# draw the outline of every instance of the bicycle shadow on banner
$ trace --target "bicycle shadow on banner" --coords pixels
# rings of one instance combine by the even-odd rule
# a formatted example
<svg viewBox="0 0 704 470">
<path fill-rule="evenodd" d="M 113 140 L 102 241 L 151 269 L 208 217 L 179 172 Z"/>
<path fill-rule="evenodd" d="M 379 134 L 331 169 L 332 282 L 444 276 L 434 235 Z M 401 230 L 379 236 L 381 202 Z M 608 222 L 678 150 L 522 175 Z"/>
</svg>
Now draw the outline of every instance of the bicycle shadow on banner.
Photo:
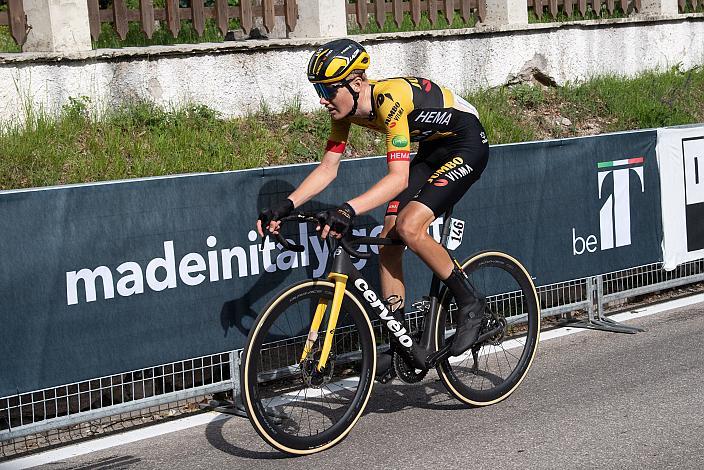
<svg viewBox="0 0 704 470">
<path fill-rule="evenodd" d="M 254 321 L 265 302 L 274 297 L 277 292 L 296 281 L 321 276 L 327 272 L 327 266 L 329 262 L 327 245 L 315 234 L 313 225 L 308 225 L 306 233 L 297 233 L 298 228 L 290 228 L 286 236 L 298 242 L 303 234 L 308 239 L 306 243 L 305 264 L 301 255 L 274 248 L 271 252 L 272 266 L 276 267 L 283 255 L 288 263 L 294 262 L 295 268 L 277 269 L 265 274 L 263 262 L 260 263 L 260 272 L 255 281 L 241 296 L 223 303 L 220 313 L 220 323 L 226 338 L 230 329 L 236 329 L 239 334 L 246 338 Z M 275 178 L 263 184 L 258 192 L 256 213 L 277 202 L 292 192 L 295 188 L 290 182 Z M 337 204 L 324 203 L 313 199 L 303 206 L 304 211 L 323 211 L 337 206 Z M 370 216 L 364 215 L 356 218 L 355 223 L 363 230 L 381 224 Z M 367 270 L 367 275 L 371 282 L 378 284 L 378 269 L 376 269 L 376 256 L 372 260 L 373 267 Z M 256 230 L 256 217 L 251 220 L 251 229 Z M 256 252 L 261 256 L 261 246 Z M 255 242 L 260 243 L 259 237 Z"/>
</svg>

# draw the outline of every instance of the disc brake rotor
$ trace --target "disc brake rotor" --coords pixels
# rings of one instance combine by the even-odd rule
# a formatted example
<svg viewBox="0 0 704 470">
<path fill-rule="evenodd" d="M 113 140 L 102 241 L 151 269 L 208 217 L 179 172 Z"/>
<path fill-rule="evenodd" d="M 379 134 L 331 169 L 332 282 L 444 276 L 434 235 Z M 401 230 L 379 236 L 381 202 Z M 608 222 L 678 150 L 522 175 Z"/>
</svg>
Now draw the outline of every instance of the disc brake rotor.
<svg viewBox="0 0 704 470">
<path fill-rule="evenodd" d="M 321 349 L 319 347 L 309 353 L 307 357 L 300 365 L 303 382 L 309 387 L 314 388 L 320 388 L 322 387 L 331 381 L 334 369 L 334 357 L 332 353 L 329 355 L 327 363 L 321 372 L 317 370 L 321 354 Z"/>
</svg>

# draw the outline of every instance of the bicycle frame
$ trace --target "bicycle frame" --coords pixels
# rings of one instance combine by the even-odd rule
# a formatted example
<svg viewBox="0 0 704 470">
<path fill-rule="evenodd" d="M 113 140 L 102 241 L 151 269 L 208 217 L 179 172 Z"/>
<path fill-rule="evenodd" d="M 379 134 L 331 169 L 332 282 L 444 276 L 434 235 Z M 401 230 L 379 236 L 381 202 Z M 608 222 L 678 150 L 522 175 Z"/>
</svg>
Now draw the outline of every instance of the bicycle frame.
<svg viewBox="0 0 704 470">
<path fill-rule="evenodd" d="M 419 343 L 412 339 L 403 324 L 397 321 L 382 302 L 383 297 L 376 293 L 354 265 L 349 254 L 339 245 L 336 239 L 327 238 L 329 252 L 333 253 L 332 265 L 327 279 L 335 284 L 333 299 L 326 327 L 327 333 L 324 341 L 319 363 L 316 368 L 318 372 L 322 372 L 326 365 L 329 354 L 332 347 L 333 337 L 347 284 L 351 282 L 355 289 L 351 291 L 356 293 L 378 317 L 391 333 L 406 350 L 419 368 L 425 368 L 425 359 L 430 351 L 433 343 L 438 312 L 437 306 L 441 291 L 441 280 L 433 273 L 429 295 L 430 306 L 424 313 L 424 326 L 422 336 Z M 312 350 L 329 304 L 329 299 L 320 299 L 315 312 L 301 358 L 300 362 L 304 361 Z M 449 234 L 449 221 L 452 211 L 451 207 L 444 215 L 444 221 L 440 244 L 445 247 Z"/>
</svg>

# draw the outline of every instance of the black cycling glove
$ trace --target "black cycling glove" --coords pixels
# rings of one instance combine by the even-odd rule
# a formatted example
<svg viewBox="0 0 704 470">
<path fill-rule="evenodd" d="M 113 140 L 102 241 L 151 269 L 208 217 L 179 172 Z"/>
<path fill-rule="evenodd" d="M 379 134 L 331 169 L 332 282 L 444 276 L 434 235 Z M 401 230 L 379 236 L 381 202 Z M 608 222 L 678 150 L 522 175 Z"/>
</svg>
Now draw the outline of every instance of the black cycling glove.
<svg viewBox="0 0 704 470">
<path fill-rule="evenodd" d="M 347 203 L 345 203 L 335 209 L 331 209 L 325 212 L 325 220 L 324 225 L 328 225 L 331 231 L 344 235 L 351 225 L 353 219 L 356 214 L 355 210 Z"/>
<path fill-rule="evenodd" d="M 262 229 L 266 235 L 268 232 L 267 227 L 269 226 L 270 222 L 279 220 L 289 215 L 294 210 L 294 203 L 288 198 L 282 201 L 281 201 L 269 208 L 265 209 L 261 212 L 260 212 L 258 220 L 261 221 Z"/>
</svg>

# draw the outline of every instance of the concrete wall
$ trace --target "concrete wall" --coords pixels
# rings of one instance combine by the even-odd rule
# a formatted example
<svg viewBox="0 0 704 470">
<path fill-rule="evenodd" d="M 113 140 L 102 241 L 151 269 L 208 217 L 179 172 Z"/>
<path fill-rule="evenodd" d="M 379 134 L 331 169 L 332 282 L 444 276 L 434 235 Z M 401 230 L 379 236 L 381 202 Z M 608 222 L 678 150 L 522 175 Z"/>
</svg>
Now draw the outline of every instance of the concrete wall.
<svg viewBox="0 0 704 470">
<path fill-rule="evenodd" d="M 22 120 L 27 105 L 50 112 L 58 110 L 72 97 L 87 96 L 96 110 L 109 108 L 131 99 L 145 99 L 167 107 L 190 102 L 204 104 L 230 117 L 257 110 L 263 102 L 272 110 L 280 110 L 299 99 L 304 110 L 319 107 L 314 90 L 306 81 L 305 69 L 310 53 L 325 40 L 293 39 L 288 40 L 247 41 L 189 46 L 172 46 L 93 51 L 71 54 L 24 53 L 0 55 L 0 121 Z M 357 37 L 368 49 L 372 58 L 369 74 L 372 78 L 403 75 L 421 75 L 460 92 L 505 84 L 527 67 L 536 67 L 560 84 L 609 73 L 632 75 L 645 70 L 681 65 L 686 68 L 704 64 L 704 13 L 656 19 L 628 19 L 481 28 L 417 33 L 398 33 Z"/>
</svg>

